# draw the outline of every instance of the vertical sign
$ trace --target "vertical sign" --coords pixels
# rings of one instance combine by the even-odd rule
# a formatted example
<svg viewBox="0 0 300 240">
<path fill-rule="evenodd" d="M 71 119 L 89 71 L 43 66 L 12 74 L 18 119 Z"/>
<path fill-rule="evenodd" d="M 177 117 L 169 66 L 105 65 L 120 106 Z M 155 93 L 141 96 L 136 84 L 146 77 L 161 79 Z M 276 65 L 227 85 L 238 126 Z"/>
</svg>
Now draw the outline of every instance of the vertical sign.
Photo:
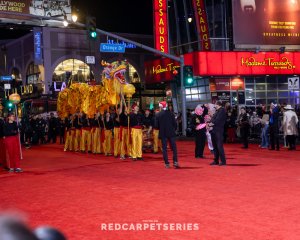
<svg viewBox="0 0 300 240">
<path fill-rule="evenodd" d="M 193 6 L 195 14 L 196 23 L 197 27 L 198 37 L 201 42 L 201 50 L 204 51 L 209 51 L 211 50 L 211 46 L 209 36 L 209 32 L 207 18 L 205 10 L 205 7 L 204 0 L 193 0 Z"/>
<path fill-rule="evenodd" d="M 168 34 L 168 29 L 167 4 L 168 0 L 153 0 L 154 2 L 154 28 L 155 44 L 155 48 L 160 51 L 165 53 L 169 53 Z"/>
<path fill-rule="evenodd" d="M 42 43 L 42 32 L 40 30 L 36 29 L 34 29 L 34 62 L 36 65 L 40 65 L 43 64 L 43 60 Z"/>
</svg>

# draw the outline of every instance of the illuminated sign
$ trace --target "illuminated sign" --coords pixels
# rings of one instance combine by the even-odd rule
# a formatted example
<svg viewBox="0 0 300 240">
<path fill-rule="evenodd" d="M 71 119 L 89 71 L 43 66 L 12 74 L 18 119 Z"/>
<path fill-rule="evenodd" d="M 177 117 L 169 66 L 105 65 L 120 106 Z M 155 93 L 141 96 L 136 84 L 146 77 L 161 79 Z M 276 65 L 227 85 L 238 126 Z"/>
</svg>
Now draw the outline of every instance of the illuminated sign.
<svg viewBox="0 0 300 240">
<path fill-rule="evenodd" d="M 108 52 L 119 53 L 123 53 L 125 52 L 125 48 L 124 45 L 120 44 L 113 44 L 105 43 L 101 43 L 100 46 L 100 52 Z"/>
<path fill-rule="evenodd" d="M 71 7 L 70 0 L 50 0 L 52 1 L 46 0 L 7 0 L 3 1 L 0 1 L 0 18 L 27 19 L 29 18 L 20 16 L 12 15 L 1 14 L 1 12 L 30 14 L 38 16 L 57 17 L 62 18 L 67 17 L 67 20 L 71 20 Z"/>
<path fill-rule="evenodd" d="M 173 71 L 180 68 L 180 63 L 167 58 L 160 58 L 162 59 L 157 59 L 153 61 L 146 62 L 144 68 L 145 66 L 145 81 L 147 84 L 151 83 L 155 83 L 169 81 L 173 80 L 175 76 Z"/>
<path fill-rule="evenodd" d="M 196 17 L 196 22 L 197 30 L 199 37 L 199 41 L 200 39 L 202 47 L 201 49 L 204 51 L 208 51 L 211 49 L 209 37 L 209 32 L 207 20 L 207 16 L 206 16 L 204 0 L 193 0 L 193 6 Z"/>
<path fill-rule="evenodd" d="M 299 45 L 300 39 L 300 0 L 261 0 L 257 1 L 251 0 L 232 0 L 233 16 L 233 36 L 235 45 L 257 45 L 255 46 L 264 45 Z"/>
<path fill-rule="evenodd" d="M 170 52 L 169 51 L 168 34 L 168 25 L 167 8 L 168 8 L 167 4 L 168 0 L 154 0 L 154 28 L 155 44 L 155 48 L 160 51 L 166 53 Z"/>
<path fill-rule="evenodd" d="M 42 45 L 42 32 L 36 29 L 34 31 L 34 62 L 36 65 L 40 65 L 43 64 L 43 60 Z"/>
<path fill-rule="evenodd" d="M 273 58 L 266 58 L 262 61 L 257 61 L 255 57 L 245 58 L 245 60 L 242 56 L 241 61 L 241 65 L 244 66 L 244 65 L 248 67 L 269 66 L 274 68 L 275 69 L 294 69 L 296 66 L 293 65 L 287 57 L 283 57 L 279 60 L 281 61 L 277 61 Z"/>
<path fill-rule="evenodd" d="M 28 6 L 29 1 L 23 0 L 24 1 L 20 0 L 22 1 L 0 1 L 0 11 L 10 12 L 27 13 L 28 13 Z"/>
<path fill-rule="evenodd" d="M 3 81 L 12 81 L 13 80 L 12 76 L 0 76 L 0 80 Z"/>
<path fill-rule="evenodd" d="M 174 63 L 170 63 L 165 66 L 163 66 L 160 64 L 153 66 L 153 72 L 154 76 L 156 74 L 160 74 L 166 72 L 172 72 L 178 68 L 180 68 L 180 65 L 175 65 Z"/>
<path fill-rule="evenodd" d="M 67 88 L 67 86 L 65 82 L 53 82 L 53 89 L 55 92 L 59 92 L 65 90 L 63 89 Z"/>
<path fill-rule="evenodd" d="M 108 38 L 107 43 L 112 44 L 120 44 L 124 45 L 125 48 L 132 49 L 137 48 L 137 46 L 135 44 L 129 43 L 123 41 L 119 41 L 117 42 L 111 39 L 109 39 Z"/>
<path fill-rule="evenodd" d="M 300 52 L 291 52 L 282 54 L 278 52 L 262 52 L 258 53 L 248 52 L 192 52 L 184 55 L 184 65 L 193 65 L 194 75 L 198 76 L 207 75 L 221 76 L 242 75 L 285 75 L 300 74 Z"/>
</svg>

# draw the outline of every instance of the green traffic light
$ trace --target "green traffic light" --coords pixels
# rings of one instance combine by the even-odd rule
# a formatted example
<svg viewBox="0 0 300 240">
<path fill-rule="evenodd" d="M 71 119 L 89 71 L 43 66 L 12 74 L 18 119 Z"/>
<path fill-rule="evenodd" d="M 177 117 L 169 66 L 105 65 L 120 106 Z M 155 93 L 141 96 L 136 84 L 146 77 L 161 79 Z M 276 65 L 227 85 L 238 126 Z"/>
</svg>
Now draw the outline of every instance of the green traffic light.
<svg viewBox="0 0 300 240">
<path fill-rule="evenodd" d="M 97 36 L 97 32 L 95 31 L 91 31 L 90 34 L 91 38 L 96 38 Z"/>
<path fill-rule="evenodd" d="M 9 108 L 13 107 L 13 103 L 9 102 L 8 105 Z"/>
<path fill-rule="evenodd" d="M 188 78 L 187 79 L 187 84 L 192 84 L 193 83 L 193 79 L 194 78 L 190 77 Z"/>
</svg>

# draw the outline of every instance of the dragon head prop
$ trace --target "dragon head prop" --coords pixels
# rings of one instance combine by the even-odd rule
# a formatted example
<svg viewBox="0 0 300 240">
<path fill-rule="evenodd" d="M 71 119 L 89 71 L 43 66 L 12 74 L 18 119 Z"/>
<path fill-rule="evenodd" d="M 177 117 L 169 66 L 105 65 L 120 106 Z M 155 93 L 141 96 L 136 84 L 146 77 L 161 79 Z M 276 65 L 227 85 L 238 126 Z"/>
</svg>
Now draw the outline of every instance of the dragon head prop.
<svg viewBox="0 0 300 240">
<path fill-rule="evenodd" d="M 126 84 L 125 74 L 126 72 L 127 67 L 127 63 L 122 62 L 119 64 L 111 64 L 106 62 L 102 60 L 101 65 L 104 66 L 103 73 L 102 75 L 107 79 L 113 80 L 117 80 L 120 84 Z"/>
</svg>

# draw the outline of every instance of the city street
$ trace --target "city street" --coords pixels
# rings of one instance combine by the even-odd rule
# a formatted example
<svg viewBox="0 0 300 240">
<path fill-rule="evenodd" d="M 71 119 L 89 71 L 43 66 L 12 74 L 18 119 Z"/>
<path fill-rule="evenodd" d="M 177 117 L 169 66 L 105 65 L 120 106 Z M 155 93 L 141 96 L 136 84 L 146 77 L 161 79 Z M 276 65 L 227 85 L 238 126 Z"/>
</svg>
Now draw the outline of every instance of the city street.
<svg viewBox="0 0 300 240">
<path fill-rule="evenodd" d="M 299 221 L 300 183 L 299 166 L 300 156 L 299 151 L 289 151 L 283 147 L 278 151 L 270 151 L 266 149 L 259 149 L 257 145 L 251 144 L 248 149 L 241 149 L 241 144 L 225 144 L 228 166 L 209 166 L 213 158 L 206 146 L 205 153 L 206 159 L 194 159 L 194 141 L 177 141 L 181 169 L 165 169 L 161 154 L 144 154 L 144 161 L 121 160 L 112 157 L 63 151 L 63 146 L 56 144 L 37 146 L 23 150 L 24 158 L 21 163 L 24 173 L 8 173 L 2 170 L 0 172 L 1 185 L 0 205 L 3 210 L 8 210 L 25 215 L 31 227 L 46 225 L 57 227 L 71 240 L 81 240 L 112 239 L 117 240 L 138 239 L 153 240 L 157 239 L 200 240 L 233 240 L 242 239 L 295 240 L 300 236 Z M 139 224 L 143 226 L 144 230 L 130 229 L 126 226 L 135 226 Z M 169 230 L 159 229 L 160 224 L 167 224 Z M 170 231 L 174 223 L 183 228 Z M 192 229 L 183 229 L 191 223 Z M 146 228 L 152 224 L 156 229 Z M 118 226 L 125 228 L 118 231 Z"/>
</svg>

